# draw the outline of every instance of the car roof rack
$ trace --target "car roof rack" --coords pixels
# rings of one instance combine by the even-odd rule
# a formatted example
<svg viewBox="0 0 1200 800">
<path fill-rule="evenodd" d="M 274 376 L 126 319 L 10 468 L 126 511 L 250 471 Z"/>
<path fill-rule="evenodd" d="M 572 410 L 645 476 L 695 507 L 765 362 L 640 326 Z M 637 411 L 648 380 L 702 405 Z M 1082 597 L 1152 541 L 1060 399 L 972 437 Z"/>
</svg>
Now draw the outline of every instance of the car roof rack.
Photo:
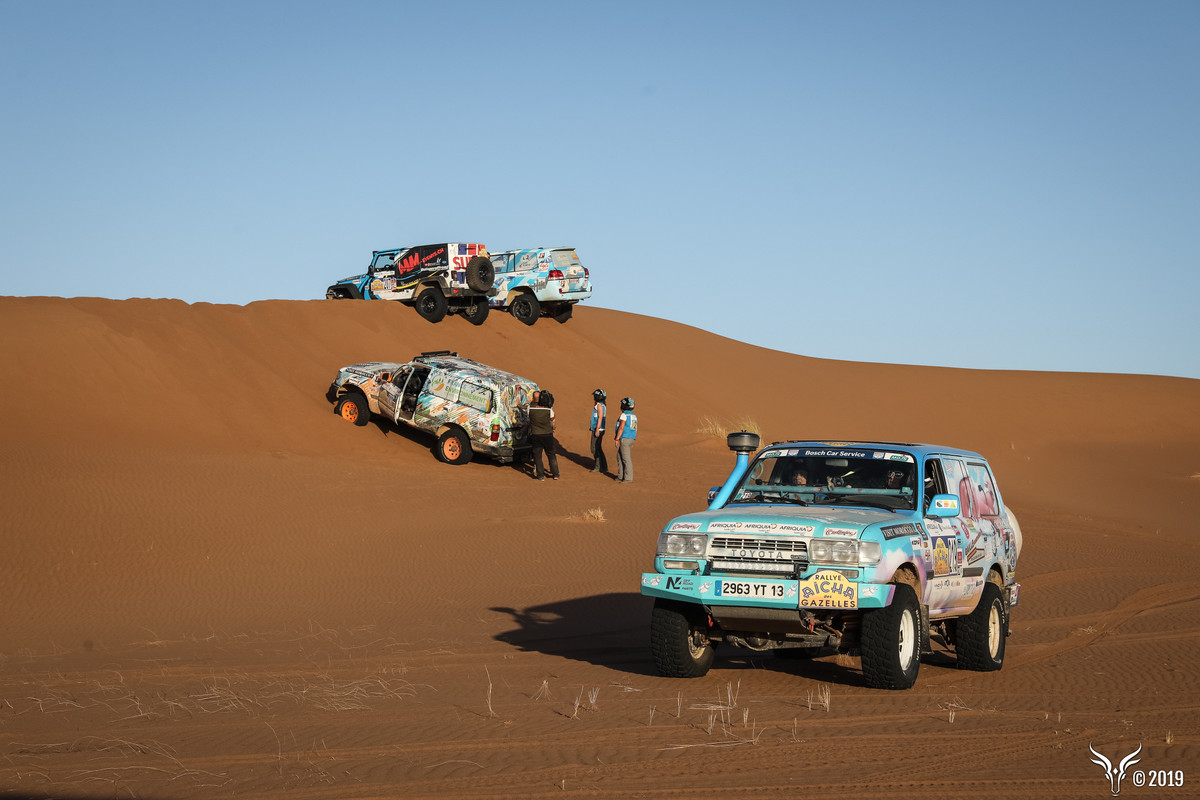
<svg viewBox="0 0 1200 800">
<path fill-rule="evenodd" d="M 458 356 L 458 352 L 453 352 L 449 350 L 439 350 L 437 351 L 427 351 L 423 352 L 418 356 L 413 359 L 415 360 L 418 358 L 422 358 L 444 356 Z"/>
</svg>

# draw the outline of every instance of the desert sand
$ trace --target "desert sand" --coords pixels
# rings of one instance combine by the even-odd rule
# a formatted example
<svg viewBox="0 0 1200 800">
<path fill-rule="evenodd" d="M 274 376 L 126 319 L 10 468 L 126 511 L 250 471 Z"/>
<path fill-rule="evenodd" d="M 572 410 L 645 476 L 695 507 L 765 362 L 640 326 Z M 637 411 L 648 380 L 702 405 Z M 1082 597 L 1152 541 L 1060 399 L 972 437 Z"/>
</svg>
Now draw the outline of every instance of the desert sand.
<svg viewBox="0 0 1200 800">
<path fill-rule="evenodd" d="M 585 306 L 565 326 L 544 319 L 531 329 L 499 313 L 478 328 L 457 317 L 432 326 L 411 310 L 388 302 L 264 301 L 242 307 L 164 300 L 0 298 L 0 502 L 0 798 L 720 798 L 866 797 L 1093 798 L 1112 796 L 1088 746 L 1116 761 L 1141 744 L 1139 769 L 1182 774 L 1184 787 L 1122 786 L 1122 797 L 1200 797 L 1200 596 L 1196 536 L 1200 511 L 1200 381 L 1152 376 L 983 371 L 837 362 L 757 348 L 672 322 Z M 1002 672 L 961 672 L 946 652 L 925 660 L 916 687 L 899 693 L 866 689 L 855 658 L 833 655 L 805 663 L 724 648 L 704 679 L 657 678 L 648 655 L 649 601 L 639 595 L 639 573 L 652 567 L 656 534 L 672 516 L 698 509 L 734 463 L 720 429 L 754 424 L 766 440 L 821 438 L 935 442 L 984 452 L 1025 533 L 1018 577 L 1023 587 Z M 335 417 L 324 393 L 339 366 L 366 360 L 402 360 L 442 348 L 530 377 L 555 393 L 562 480 L 538 483 L 529 472 L 479 459 L 458 468 L 438 463 L 425 436 L 374 423 L 357 428 Z M 632 485 L 588 473 L 587 420 L 595 387 L 636 398 L 640 425 Z"/>
</svg>

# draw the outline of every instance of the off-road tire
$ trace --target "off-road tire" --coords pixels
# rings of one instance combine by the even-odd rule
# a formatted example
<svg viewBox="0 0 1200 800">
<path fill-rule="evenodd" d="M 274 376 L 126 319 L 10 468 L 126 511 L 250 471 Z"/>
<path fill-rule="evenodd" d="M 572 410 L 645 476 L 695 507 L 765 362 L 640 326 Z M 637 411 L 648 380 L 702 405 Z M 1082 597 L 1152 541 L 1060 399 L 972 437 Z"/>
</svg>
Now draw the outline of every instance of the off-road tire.
<svg viewBox="0 0 1200 800">
<path fill-rule="evenodd" d="M 534 325 L 540 316 L 540 304 L 536 297 L 528 293 L 521 293 L 513 301 L 510 307 L 510 314 L 523 323 L 530 326 Z"/>
<path fill-rule="evenodd" d="M 446 316 L 448 309 L 448 303 L 440 288 L 430 287 L 420 291 L 415 301 L 415 308 L 418 314 L 430 322 L 435 323 L 442 321 Z"/>
<path fill-rule="evenodd" d="M 566 306 L 566 308 L 553 315 L 553 319 L 560 324 L 567 322 L 572 317 L 574 305 L 572 304 Z"/>
<path fill-rule="evenodd" d="M 370 417 L 369 407 L 365 396 L 357 392 L 352 392 L 342 396 L 335 405 L 334 410 L 339 417 L 358 426 L 364 426 L 368 424 Z"/>
<path fill-rule="evenodd" d="M 900 690 L 911 688 L 915 682 L 920 668 L 920 622 L 918 602 L 914 589 L 909 584 L 897 583 L 891 604 L 883 608 L 863 611 L 861 627 L 861 663 L 865 683 L 872 688 Z"/>
<path fill-rule="evenodd" d="M 463 308 L 461 312 L 462 316 L 475 325 L 480 325 L 484 323 L 490 311 L 490 306 L 485 298 L 480 298 L 469 305 Z"/>
<path fill-rule="evenodd" d="M 683 604 L 656 598 L 651 621 L 651 652 L 657 674 L 667 677 L 690 678 L 702 677 L 710 670 L 714 657 L 714 649 L 706 634 L 703 608 L 690 604 Z"/>
<path fill-rule="evenodd" d="M 461 465 L 470 462 L 473 454 L 468 436 L 462 431 L 456 428 L 452 428 L 442 433 L 438 440 L 436 451 L 437 456 L 442 462 L 453 465 Z"/>
<path fill-rule="evenodd" d="M 474 291 L 481 292 L 488 292 L 493 288 L 495 277 L 494 265 L 487 256 L 474 256 L 468 263 L 465 270 L 467 286 Z"/>
<path fill-rule="evenodd" d="M 1008 627 L 1008 616 L 1001 590 L 995 583 L 988 581 L 984 585 L 978 605 L 970 614 L 957 620 L 955 635 L 955 648 L 959 668 L 977 671 L 999 671 L 1003 664 Z"/>
</svg>

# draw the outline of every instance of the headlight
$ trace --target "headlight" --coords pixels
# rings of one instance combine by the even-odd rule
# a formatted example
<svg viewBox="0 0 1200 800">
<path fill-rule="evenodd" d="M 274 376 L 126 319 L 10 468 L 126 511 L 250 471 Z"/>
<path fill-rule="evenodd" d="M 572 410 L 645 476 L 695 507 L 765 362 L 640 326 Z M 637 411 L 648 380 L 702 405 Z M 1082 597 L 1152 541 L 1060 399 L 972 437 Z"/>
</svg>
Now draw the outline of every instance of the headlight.
<svg viewBox="0 0 1200 800">
<path fill-rule="evenodd" d="M 809 561 L 813 563 L 840 564 L 857 564 L 860 560 L 860 543 L 856 540 L 833 540 L 813 539 L 808 546 Z M 876 553 L 879 545 L 875 544 Z"/>
<path fill-rule="evenodd" d="M 706 550 L 707 534 L 691 534 L 668 532 L 660 534 L 657 550 L 660 555 L 681 556 L 703 556 Z"/>
<path fill-rule="evenodd" d="M 881 560 L 882 554 L 881 544 L 877 542 L 864 541 L 859 543 L 858 562 L 861 564 L 873 564 L 877 563 Z"/>
</svg>

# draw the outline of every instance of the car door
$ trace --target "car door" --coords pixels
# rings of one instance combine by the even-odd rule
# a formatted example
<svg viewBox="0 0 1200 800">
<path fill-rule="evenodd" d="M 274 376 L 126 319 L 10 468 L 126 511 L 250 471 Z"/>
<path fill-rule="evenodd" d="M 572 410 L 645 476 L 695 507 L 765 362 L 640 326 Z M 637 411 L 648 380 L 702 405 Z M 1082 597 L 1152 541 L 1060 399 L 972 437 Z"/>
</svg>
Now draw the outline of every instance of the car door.
<svg viewBox="0 0 1200 800">
<path fill-rule="evenodd" d="M 410 367 L 402 366 L 391 375 L 389 380 L 379 381 L 377 391 L 376 399 L 382 414 L 393 421 L 397 420 L 397 414 L 403 389 L 411 371 Z"/>
<path fill-rule="evenodd" d="M 954 494 L 959 496 L 959 516 L 944 518 L 925 517 L 924 524 L 930 539 L 927 554 L 927 602 L 932 618 L 960 612 L 963 607 L 972 608 L 974 604 L 969 597 L 964 597 L 963 556 L 968 531 L 967 522 L 973 512 L 972 494 L 963 495 L 967 475 L 962 460 L 949 457 L 930 458 L 926 464 L 926 503 L 933 494 Z"/>
</svg>

